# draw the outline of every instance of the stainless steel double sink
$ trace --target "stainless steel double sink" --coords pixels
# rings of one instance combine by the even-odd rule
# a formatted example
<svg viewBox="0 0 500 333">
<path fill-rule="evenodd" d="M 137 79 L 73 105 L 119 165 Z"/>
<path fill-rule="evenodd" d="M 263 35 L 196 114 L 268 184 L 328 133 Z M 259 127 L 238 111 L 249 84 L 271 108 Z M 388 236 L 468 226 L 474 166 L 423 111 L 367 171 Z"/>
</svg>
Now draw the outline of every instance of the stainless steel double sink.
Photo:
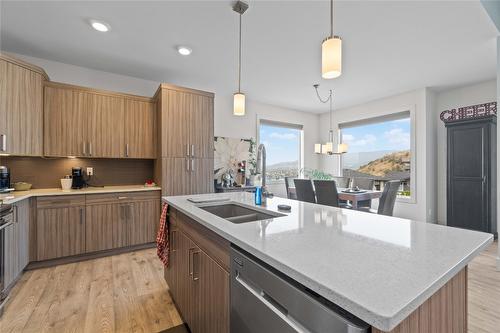
<svg viewBox="0 0 500 333">
<path fill-rule="evenodd" d="M 200 206 L 199 208 L 204 210 L 219 217 L 223 218 L 230 222 L 238 224 L 243 223 L 252 222 L 271 219 L 279 217 L 286 216 L 286 215 L 267 210 L 254 209 L 246 207 L 233 203 L 224 203 L 226 204 L 221 204 L 205 206 Z"/>
</svg>

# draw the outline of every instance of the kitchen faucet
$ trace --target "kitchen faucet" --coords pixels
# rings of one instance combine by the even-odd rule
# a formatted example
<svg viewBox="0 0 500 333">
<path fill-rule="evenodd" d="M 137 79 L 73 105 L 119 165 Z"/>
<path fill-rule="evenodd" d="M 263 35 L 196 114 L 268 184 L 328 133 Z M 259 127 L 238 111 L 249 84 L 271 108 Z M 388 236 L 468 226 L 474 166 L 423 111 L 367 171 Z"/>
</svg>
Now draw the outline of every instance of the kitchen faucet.
<svg viewBox="0 0 500 333">
<path fill-rule="evenodd" d="M 261 182 L 262 189 L 262 193 L 263 197 L 271 197 L 274 195 L 273 194 L 267 191 L 266 182 L 266 150 L 264 144 L 260 144 L 258 148 L 257 154 L 257 158 L 256 173 L 261 175 L 262 183 Z"/>
</svg>

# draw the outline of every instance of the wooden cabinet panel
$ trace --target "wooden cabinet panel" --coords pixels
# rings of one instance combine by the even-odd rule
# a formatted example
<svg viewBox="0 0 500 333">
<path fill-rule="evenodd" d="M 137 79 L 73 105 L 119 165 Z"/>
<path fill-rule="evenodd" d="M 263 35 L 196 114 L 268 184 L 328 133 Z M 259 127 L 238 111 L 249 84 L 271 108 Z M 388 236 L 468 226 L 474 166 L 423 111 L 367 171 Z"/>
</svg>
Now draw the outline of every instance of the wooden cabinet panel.
<svg viewBox="0 0 500 333">
<path fill-rule="evenodd" d="M 4 245 L 3 252 L 9 254 L 5 256 L 5 263 L 3 268 L 4 272 L 4 283 L 5 287 L 9 286 L 16 278 L 17 274 L 18 260 L 18 229 L 13 224 L 3 229 L 4 235 Z"/>
<path fill-rule="evenodd" d="M 194 158 L 191 162 L 192 171 L 191 174 L 191 182 L 190 187 L 191 189 L 190 194 L 195 194 L 214 193 L 213 185 L 214 186 L 213 178 L 214 174 L 214 163 L 213 159 L 202 159 Z"/>
<path fill-rule="evenodd" d="M 157 141 L 156 110 L 156 106 L 154 103 L 134 100 L 126 100 L 125 105 L 125 121 L 124 125 L 125 137 L 125 145 L 123 148 L 125 153 L 125 157 L 132 158 L 155 158 L 157 154 L 156 141 Z"/>
<path fill-rule="evenodd" d="M 192 95 L 191 98 L 192 99 L 190 111 L 190 143 L 192 146 L 191 156 L 197 158 L 213 158 L 214 154 L 214 121 L 213 98 L 201 95 Z"/>
<path fill-rule="evenodd" d="M 29 69 L 0 58 L 0 119 L 2 123 L 0 126 L 0 135 L 5 136 L 4 140 L 6 149 L 0 152 L 15 155 L 41 156 L 43 144 L 42 130 L 43 126 L 42 97 L 42 85 L 43 79 L 42 75 Z"/>
<path fill-rule="evenodd" d="M 191 283 L 190 274 L 190 261 L 189 263 L 191 249 L 195 246 L 194 245 L 191 240 L 183 233 L 179 231 L 176 236 L 177 246 L 177 251 L 178 265 L 172 268 L 177 271 L 177 284 L 175 287 L 176 299 L 175 297 L 176 304 L 183 318 L 188 323 L 192 317 Z"/>
<path fill-rule="evenodd" d="M 161 132 L 162 152 L 162 157 L 180 158 L 185 157 L 190 154 L 190 110 L 192 101 L 191 94 L 169 90 L 163 90 L 162 93 L 162 107 L 161 124 L 162 128 Z"/>
<path fill-rule="evenodd" d="M 18 230 L 18 274 L 28 265 L 29 261 L 29 240 L 30 210 L 31 208 L 29 198 L 21 201 L 14 204 L 15 219 Z"/>
<path fill-rule="evenodd" d="M 154 242 L 156 238 L 156 233 L 160 217 L 160 198 L 151 200 L 134 202 L 129 205 L 130 209 L 127 223 L 128 223 L 131 229 L 130 232 L 130 245 L 144 244 Z"/>
<path fill-rule="evenodd" d="M 190 194 L 191 188 L 191 175 L 189 170 L 190 166 L 190 160 L 186 158 L 162 158 L 162 182 L 161 186 L 163 195 L 183 195 Z"/>
<path fill-rule="evenodd" d="M 85 112 L 87 123 L 87 136 L 88 148 L 87 155 L 93 157 L 99 157 L 114 158 L 125 157 L 124 138 L 125 102 L 123 98 L 109 96 L 97 94 L 88 94 L 90 103 L 88 108 Z"/>
<path fill-rule="evenodd" d="M 120 215 L 121 206 L 117 204 L 102 204 L 100 205 L 88 205 L 86 208 L 86 222 L 85 226 L 86 242 L 86 252 L 91 252 L 112 249 L 115 244 L 114 240 L 116 231 L 118 225 L 123 222 Z"/>
<path fill-rule="evenodd" d="M 80 254 L 85 252 L 85 207 L 80 207 L 50 208 L 37 209 L 37 260 L 44 260 Z"/>
<path fill-rule="evenodd" d="M 44 92 L 44 154 L 47 156 L 86 156 L 86 124 L 85 111 L 88 107 L 89 103 L 89 99 L 88 94 L 80 92 L 74 92 L 68 89 L 46 86 Z"/>
</svg>

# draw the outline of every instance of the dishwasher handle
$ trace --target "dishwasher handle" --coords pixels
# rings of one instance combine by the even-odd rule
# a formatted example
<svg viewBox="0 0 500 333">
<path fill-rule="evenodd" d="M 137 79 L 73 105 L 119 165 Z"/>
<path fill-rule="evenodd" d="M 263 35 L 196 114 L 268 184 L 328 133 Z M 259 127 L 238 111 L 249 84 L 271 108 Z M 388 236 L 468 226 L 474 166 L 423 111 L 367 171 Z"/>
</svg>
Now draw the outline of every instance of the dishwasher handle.
<svg viewBox="0 0 500 333">
<path fill-rule="evenodd" d="M 286 309 L 263 291 L 262 290 L 258 290 L 253 287 L 241 278 L 239 273 L 237 273 L 235 279 L 236 283 L 237 282 L 255 297 L 263 304 L 295 330 L 300 333 L 313 333 L 303 326 L 289 315 L 287 313 Z"/>
</svg>

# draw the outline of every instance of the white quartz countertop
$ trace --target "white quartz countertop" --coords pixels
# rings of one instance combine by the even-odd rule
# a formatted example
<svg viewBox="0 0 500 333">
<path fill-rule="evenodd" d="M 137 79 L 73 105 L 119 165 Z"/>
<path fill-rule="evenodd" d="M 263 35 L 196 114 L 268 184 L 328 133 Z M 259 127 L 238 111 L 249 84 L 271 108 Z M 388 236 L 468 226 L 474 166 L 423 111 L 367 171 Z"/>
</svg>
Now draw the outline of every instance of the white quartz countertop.
<svg viewBox="0 0 500 333">
<path fill-rule="evenodd" d="M 27 191 L 16 191 L 6 194 L 0 194 L 0 199 L 3 203 L 10 204 L 32 197 L 48 196 L 71 195 L 97 194 L 108 193 L 130 192 L 149 191 L 158 191 L 162 189 L 156 186 L 152 187 L 147 187 L 143 185 L 126 185 L 122 186 L 115 186 L 93 187 L 64 191 L 60 188 L 34 189 Z"/>
<path fill-rule="evenodd" d="M 277 212 L 277 204 L 288 204 L 293 208 L 285 216 L 263 221 L 235 224 L 201 209 L 197 206 L 214 204 L 192 204 L 187 198 L 230 198 L 231 202 L 254 206 L 252 193 L 223 193 L 172 197 L 163 197 L 164 201 L 226 239 L 378 329 L 389 332 L 455 275 L 493 241 L 493 235 L 485 233 L 454 228 L 433 224 L 313 204 L 280 198 L 268 199 L 266 209 Z"/>
</svg>

